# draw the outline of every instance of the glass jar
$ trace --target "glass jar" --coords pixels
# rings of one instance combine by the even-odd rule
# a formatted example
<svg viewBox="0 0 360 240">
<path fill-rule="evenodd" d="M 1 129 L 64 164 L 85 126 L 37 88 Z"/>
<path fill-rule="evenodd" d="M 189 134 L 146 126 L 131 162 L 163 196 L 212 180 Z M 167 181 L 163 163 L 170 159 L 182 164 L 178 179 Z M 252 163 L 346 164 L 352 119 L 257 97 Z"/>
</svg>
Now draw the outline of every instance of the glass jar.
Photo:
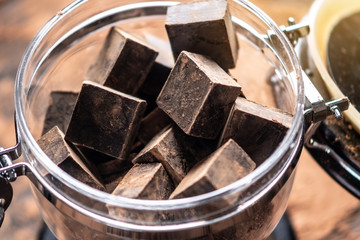
<svg viewBox="0 0 360 240">
<path fill-rule="evenodd" d="M 229 72 L 238 79 L 248 70 L 249 64 L 257 68 L 244 83 L 249 82 L 248 86 L 257 92 L 249 93 L 249 97 L 263 94 L 265 88 L 269 89 L 271 101 L 277 100 L 281 107 L 293 115 L 292 126 L 276 150 L 250 174 L 234 183 L 218 190 L 193 197 L 173 200 L 148 200 L 130 199 L 112 195 L 92 188 L 76 180 L 58 167 L 45 155 L 36 142 L 40 135 L 51 91 L 59 90 L 70 91 L 78 91 L 88 68 L 94 61 L 110 27 L 116 25 L 126 30 L 143 36 L 154 44 L 166 55 L 170 49 L 166 35 L 164 25 L 167 7 L 179 3 L 174 1 L 146 1 L 120 0 L 94 1 L 79 0 L 73 3 L 58 13 L 43 27 L 30 44 L 21 62 L 16 81 L 15 98 L 16 120 L 18 128 L 18 136 L 22 142 L 23 157 L 30 170 L 27 175 L 33 182 L 32 188 L 46 223 L 59 239 L 264 239 L 269 235 L 278 223 L 286 208 L 294 177 L 294 170 L 302 147 L 304 94 L 300 67 L 293 49 L 285 36 L 271 19 L 259 9 L 247 1 L 235 0 L 229 2 L 230 10 L 241 48 L 237 67 Z M 276 86 L 282 88 L 273 97 L 268 84 L 269 72 L 276 73 Z M 113 216 L 108 213 L 109 207 L 118 209 L 125 214 Z M 232 204 L 220 207 L 223 199 L 229 200 Z M 268 98 L 264 96 L 261 103 L 268 104 Z"/>
</svg>

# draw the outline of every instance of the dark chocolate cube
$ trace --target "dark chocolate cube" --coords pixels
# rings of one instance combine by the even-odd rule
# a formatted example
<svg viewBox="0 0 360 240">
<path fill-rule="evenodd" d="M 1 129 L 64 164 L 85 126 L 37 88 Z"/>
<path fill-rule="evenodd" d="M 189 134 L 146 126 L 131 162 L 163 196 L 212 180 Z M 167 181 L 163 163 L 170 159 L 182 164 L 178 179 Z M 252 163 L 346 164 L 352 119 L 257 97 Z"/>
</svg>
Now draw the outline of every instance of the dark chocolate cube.
<svg viewBox="0 0 360 240">
<path fill-rule="evenodd" d="M 183 198 L 195 196 L 216 190 L 226 186 L 240 179 L 250 173 L 255 168 L 255 164 L 242 148 L 231 139 L 205 159 L 194 166 L 179 184 L 171 195 L 169 199 Z M 227 199 L 223 200 L 227 202 Z"/>
<path fill-rule="evenodd" d="M 107 175 L 103 177 L 103 181 L 106 189 L 106 192 L 111 193 L 112 193 L 119 184 L 124 177 L 131 168 L 133 165 L 129 161 L 128 164 L 123 165 L 121 171 L 120 168 L 117 172 L 110 175 Z"/>
<path fill-rule="evenodd" d="M 58 126 L 62 132 L 66 132 L 76 101 L 78 94 L 79 93 L 69 92 L 55 91 L 50 94 L 51 99 L 46 113 L 42 135 L 46 133 L 55 126 Z"/>
<path fill-rule="evenodd" d="M 112 193 L 114 195 L 138 199 L 161 200 L 167 199 L 170 195 L 173 189 L 173 185 L 170 178 L 164 168 L 160 163 L 147 163 L 145 164 L 135 164 L 127 173 L 116 188 Z"/>
<path fill-rule="evenodd" d="M 79 151 L 87 160 L 95 165 L 97 165 L 100 163 L 102 163 L 114 160 L 114 157 L 110 156 L 100 152 L 78 145 L 76 147 Z"/>
<path fill-rule="evenodd" d="M 169 115 L 178 126 L 186 133 L 192 136 L 213 139 L 217 137 L 223 126 L 235 100 L 241 92 L 241 87 L 222 69 L 213 61 L 205 56 L 184 51 L 179 56 L 157 100 L 157 104 L 165 113 Z"/>
<path fill-rule="evenodd" d="M 111 183 L 106 184 L 107 190 L 111 190 L 118 181 L 118 183 L 112 193 L 113 195 L 136 199 L 159 200 L 167 200 L 174 188 L 173 183 L 163 167 L 160 163 L 148 163 L 144 164 L 136 164 L 127 172 L 125 176 L 120 176 L 116 179 L 115 177 Z M 111 216 L 120 220 L 130 219 L 135 220 L 139 223 L 146 222 L 160 223 L 164 221 L 168 221 L 172 216 L 168 216 L 168 213 L 164 211 L 151 212 L 138 209 L 130 209 L 114 206 L 110 204 L 107 204 L 108 211 Z"/>
<path fill-rule="evenodd" d="M 121 159 L 115 159 L 96 164 L 96 168 L 97 168 L 101 176 L 104 178 L 107 176 L 114 175 L 114 174 L 124 172 L 124 170 L 127 170 L 131 168 L 133 164 L 129 161 L 126 159 L 125 160 Z"/>
<path fill-rule="evenodd" d="M 101 182 L 99 175 L 95 168 L 88 162 L 79 155 L 76 152 L 64 139 L 64 135 L 59 128 L 56 126 L 42 136 L 37 142 L 40 147 L 49 158 L 62 169 L 70 175 L 76 179 L 92 187 L 102 190 L 104 190 L 104 186 Z"/>
<path fill-rule="evenodd" d="M 222 68 L 227 69 L 235 67 L 238 53 L 238 44 L 230 14 L 226 0 L 215 0 L 211 1 L 206 1 L 185 3 L 172 6 L 168 8 L 165 26 L 169 37 L 175 60 L 183 50 L 206 55 L 210 57 L 219 64 Z"/>
<path fill-rule="evenodd" d="M 104 190 L 108 193 L 112 193 L 121 181 L 123 179 L 124 175 L 120 174 L 117 173 L 117 174 L 110 175 L 104 178 L 105 186 L 106 190 Z M 126 175 L 126 172 L 125 173 Z"/>
<path fill-rule="evenodd" d="M 140 121 L 146 107 L 145 101 L 90 81 L 84 81 L 66 134 L 66 139 L 76 145 L 79 145 L 97 151 L 115 158 L 125 159 L 127 155 L 139 127 Z"/>
<path fill-rule="evenodd" d="M 173 181 L 176 186 L 183 178 L 186 174 L 189 164 L 186 162 L 189 158 L 185 152 L 185 149 L 183 149 L 182 145 L 179 141 L 180 139 L 176 135 L 178 134 L 174 131 L 174 127 L 168 126 L 151 140 L 137 156 L 133 159 L 133 163 L 149 163 L 158 162 L 162 164 Z"/>
<path fill-rule="evenodd" d="M 132 94 L 136 93 L 139 88 L 142 84 L 151 68 L 158 54 L 158 52 L 139 39 L 115 27 L 113 27 L 109 32 L 102 49 L 96 62 L 89 70 L 86 77 L 89 80 L 96 82 L 125 93 Z"/>
<path fill-rule="evenodd" d="M 142 99 L 146 100 L 148 105 L 147 110 L 148 113 L 155 109 L 157 107 L 156 103 L 156 99 L 158 96 L 171 71 L 171 68 L 159 62 L 155 62 L 145 80 L 138 91 L 137 96 Z"/>
<path fill-rule="evenodd" d="M 192 137 L 187 135 L 175 125 L 169 125 L 157 134 L 136 156 L 132 161 L 134 163 L 148 163 L 159 162 L 163 165 L 173 181 L 176 186 L 194 165 L 205 157 L 212 153 L 214 146 L 212 141 Z"/>
<path fill-rule="evenodd" d="M 85 147 L 77 146 L 76 147 L 76 148 L 79 152 L 80 156 L 81 155 L 94 165 L 97 169 L 102 178 L 103 179 L 107 178 L 118 173 L 122 173 L 125 170 L 127 170 L 131 168 L 133 164 L 131 163 L 131 159 L 126 158 L 126 159 L 115 158 L 96 151 L 90 149 Z"/>
<path fill-rule="evenodd" d="M 249 155 L 256 163 L 258 165 L 262 163 L 273 152 L 283 139 L 287 131 L 291 126 L 293 117 L 289 114 L 274 108 L 266 107 L 243 98 L 239 97 L 235 103 L 223 131 L 220 143 L 224 143 L 230 138 L 237 142 Z"/>
<path fill-rule="evenodd" d="M 171 123 L 173 122 L 170 117 L 159 108 L 155 108 L 155 109 L 143 118 L 141 122 L 139 132 L 137 137 L 141 142 L 142 144 L 146 144 L 156 135 L 163 129 Z"/>
</svg>

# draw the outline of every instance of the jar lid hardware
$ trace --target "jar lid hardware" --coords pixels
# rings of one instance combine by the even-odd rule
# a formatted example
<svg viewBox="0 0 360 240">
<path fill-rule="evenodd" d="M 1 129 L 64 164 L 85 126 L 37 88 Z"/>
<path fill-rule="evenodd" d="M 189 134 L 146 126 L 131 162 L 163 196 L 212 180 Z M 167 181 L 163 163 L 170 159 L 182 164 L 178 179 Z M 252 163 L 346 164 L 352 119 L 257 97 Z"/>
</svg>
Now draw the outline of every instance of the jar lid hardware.
<svg viewBox="0 0 360 240">
<path fill-rule="evenodd" d="M 305 106 L 304 114 L 306 123 L 317 122 L 324 120 L 329 116 L 334 115 L 337 120 L 341 120 L 343 117 L 342 112 L 348 109 L 350 103 L 349 98 L 345 97 L 325 102 L 323 98 L 304 71 L 302 71 L 304 84 L 306 101 Z"/>
<path fill-rule="evenodd" d="M 293 17 L 289 17 L 288 22 L 288 26 L 281 25 L 279 28 L 286 36 L 292 45 L 294 47 L 298 42 L 299 38 L 305 37 L 310 33 L 310 29 L 309 24 L 305 23 L 296 23 Z M 266 38 L 272 39 L 272 35 L 277 35 L 272 31 L 270 30 L 265 37 Z"/>
<path fill-rule="evenodd" d="M 346 170 L 351 175 L 350 180 L 345 180 L 341 177 L 335 177 L 337 181 L 342 183 L 342 185 L 347 187 L 355 196 L 359 196 L 358 192 L 351 187 L 357 180 L 358 172 L 348 164 L 330 147 L 320 143 L 314 139 L 314 135 L 323 120 L 332 115 L 338 120 L 342 120 L 343 116 L 342 111 L 348 110 L 350 103 L 348 97 L 345 97 L 325 102 L 323 97 L 310 79 L 308 74 L 302 69 L 302 76 L 304 84 L 305 97 L 304 116 L 306 131 L 304 135 L 305 147 L 323 152 L 327 155 L 329 159 L 333 159 L 333 164 L 337 164 Z M 288 27 L 280 26 L 280 30 L 282 30 L 289 40 L 294 48 L 298 42 L 299 38 L 306 37 L 310 31 L 308 23 L 296 24 L 294 19 L 291 16 L 288 20 Z M 274 37 L 274 32 L 268 32 L 266 38 L 273 44 L 279 44 Z"/>
<path fill-rule="evenodd" d="M 343 118 L 342 112 L 348 109 L 350 104 L 349 99 L 346 97 L 326 102 L 325 101 L 306 73 L 302 69 L 302 77 L 304 82 L 305 96 L 306 100 L 304 113 L 305 121 L 308 124 L 315 123 L 326 119 L 326 117 L 333 115 L 339 120 Z M 306 37 L 310 33 L 310 29 L 309 24 L 305 23 L 306 22 L 297 24 L 293 17 L 289 17 L 287 27 L 283 25 L 279 27 L 284 33 L 290 42 L 294 47 L 298 42 L 299 38 Z M 264 38 L 269 40 L 274 45 L 281 44 L 272 37 L 276 34 L 271 31 L 270 30 Z"/>
<path fill-rule="evenodd" d="M 294 18 L 293 17 L 289 17 L 288 22 L 288 26 L 284 26 L 284 25 L 278 27 L 285 33 L 285 34 L 289 40 L 292 45 L 295 46 L 298 42 L 299 38 L 304 37 L 305 37 L 309 34 L 310 30 L 310 28 L 308 24 L 306 23 L 296 23 Z"/>
<path fill-rule="evenodd" d="M 9 181 L 15 181 L 17 177 L 16 172 L 12 169 L 8 171 L 3 171 L 2 173 L 2 177 Z M 12 161 L 8 154 L 5 154 L 0 156 L 0 166 L 3 167 L 11 166 L 12 165 Z M 4 148 L 0 148 L 0 150 L 4 150 Z"/>
<path fill-rule="evenodd" d="M 6 180 L 11 182 L 16 180 L 18 175 L 14 168 L 8 168 L 8 167 L 13 165 L 13 161 L 17 159 L 21 156 L 22 153 L 21 148 L 21 141 L 18 132 L 15 113 L 14 115 L 15 131 L 16 141 L 16 145 L 12 147 L 5 149 L 1 147 L 0 148 L 0 176 Z"/>
</svg>

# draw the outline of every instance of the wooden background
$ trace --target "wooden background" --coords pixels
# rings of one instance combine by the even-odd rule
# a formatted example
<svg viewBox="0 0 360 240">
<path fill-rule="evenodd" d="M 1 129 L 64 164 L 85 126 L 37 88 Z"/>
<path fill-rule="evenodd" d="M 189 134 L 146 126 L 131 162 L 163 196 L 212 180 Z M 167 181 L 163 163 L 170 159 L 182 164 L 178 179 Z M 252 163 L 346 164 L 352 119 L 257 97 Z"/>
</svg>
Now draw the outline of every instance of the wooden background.
<svg viewBox="0 0 360 240">
<path fill-rule="evenodd" d="M 288 211 L 298 238 L 306 240 L 313 239 L 360 239 L 360 202 L 330 179 L 304 149 L 297 168 L 297 173 L 292 193 L 289 202 Z M 70 0 L 0 0 L 0 138 L 0 146 L 7 147 L 14 145 L 15 141 L 13 125 L 13 87 L 18 64 L 27 46 L 36 33 L 47 20 L 68 4 Z M 39 230 L 42 225 L 42 221 L 35 201 L 29 187 L 29 182 L 25 177 L 21 177 L 13 184 L 14 192 L 14 199 L 6 214 L 6 218 L 0 232 L 0 239 L 14 240 L 22 239 L 33 240 L 37 239 Z M 299 22 L 309 9 L 313 0 L 274 0 L 270 1 L 258 0 L 252 0 L 280 25 L 286 24 L 287 18 L 292 15 Z"/>
</svg>

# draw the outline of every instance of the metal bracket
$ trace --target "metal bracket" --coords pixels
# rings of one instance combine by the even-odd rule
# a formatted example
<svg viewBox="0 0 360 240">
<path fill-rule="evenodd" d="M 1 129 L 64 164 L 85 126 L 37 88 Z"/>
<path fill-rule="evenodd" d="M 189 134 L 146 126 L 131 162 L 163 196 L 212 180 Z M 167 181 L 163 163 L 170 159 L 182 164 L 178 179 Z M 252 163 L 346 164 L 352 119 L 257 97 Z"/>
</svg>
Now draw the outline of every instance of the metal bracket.
<svg viewBox="0 0 360 240">
<path fill-rule="evenodd" d="M 302 77 L 304 82 L 305 96 L 306 100 L 304 114 L 305 122 L 310 125 L 309 130 L 305 135 L 307 136 L 317 128 L 318 124 L 314 124 L 324 120 L 327 116 L 333 115 L 339 120 L 343 118 L 342 112 L 348 109 L 350 103 L 348 98 L 344 97 L 340 99 L 333 100 L 326 102 L 311 81 L 306 73 L 302 69 Z M 305 23 L 296 24 L 294 18 L 290 17 L 288 20 L 288 26 L 280 26 L 280 28 L 285 34 L 293 46 L 297 44 L 299 39 L 308 35 L 310 31 L 309 24 Z"/>
<path fill-rule="evenodd" d="M 15 114 L 14 116 L 15 129 L 16 141 L 16 145 L 12 147 L 5 149 L 1 147 L 0 148 L 0 168 L 8 167 L 9 166 L 13 165 L 13 160 L 14 160 L 18 159 L 21 155 L 22 154 L 21 147 L 21 140 L 19 136 L 18 131 Z M 17 174 L 15 170 L 11 169 L 8 170 L 0 172 L 3 178 L 4 178 L 8 181 L 15 181 L 17 178 Z"/>
<path fill-rule="evenodd" d="M 305 123 L 309 124 L 309 128 L 307 130 L 305 134 L 305 143 L 307 147 L 313 147 L 313 143 L 311 138 L 315 132 L 319 125 L 321 121 L 333 114 L 338 121 L 343 118 L 342 112 L 348 109 L 350 102 L 348 98 L 346 97 L 326 102 L 313 84 L 312 82 L 304 71 L 302 71 L 303 81 L 304 81 L 305 95 L 306 100 L 304 113 Z"/>
<path fill-rule="evenodd" d="M 4 175 L 5 172 L 14 172 L 18 178 L 19 175 L 20 176 L 27 175 L 28 172 L 34 172 L 34 171 L 29 163 L 25 162 L 17 162 L 19 163 L 15 163 L 9 166 L 4 167 L 0 168 L 0 174 L 3 175 Z"/>
<path fill-rule="evenodd" d="M 350 102 L 348 98 L 346 97 L 326 102 L 303 70 L 302 73 L 304 84 L 306 101 L 305 106 L 304 116 L 307 123 L 313 123 L 325 120 L 325 118 L 331 115 L 335 115 L 335 118 L 339 120 L 343 118 L 342 112 L 348 109 Z"/>
<path fill-rule="evenodd" d="M 298 43 L 298 39 L 302 37 L 304 37 L 308 35 L 310 31 L 310 28 L 308 24 L 306 23 L 302 23 L 296 24 L 294 18 L 290 17 L 288 20 L 288 25 L 287 27 L 283 25 L 278 27 L 285 33 L 285 34 L 293 46 L 294 46 Z"/>
<path fill-rule="evenodd" d="M 313 104 L 313 106 L 309 108 L 305 109 L 304 116 L 305 114 L 305 121 L 308 122 L 316 122 L 324 120 L 327 116 L 334 115 L 337 120 L 341 120 L 343 118 L 342 111 L 344 111 L 348 109 L 349 105 L 349 99 L 346 97 L 338 99 L 325 102 Z"/>
<path fill-rule="evenodd" d="M 294 19 L 295 18 L 290 17 L 288 20 L 288 26 L 284 26 L 284 25 L 279 26 L 280 30 L 284 33 L 294 48 L 298 42 L 299 38 L 306 37 L 310 32 L 310 28 L 308 24 L 306 23 L 301 23 L 297 24 Z M 270 40 L 270 42 L 277 44 L 276 38 L 275 40 L 273 35 L 277 35 L 271 30 L 269 30 L 264 38 Z"/>
<path fill-rule="evenodd" d="M 302 75 L 304 83 L 306 101 L 304 114 L 305 116 L 305 121 L 308 123 L 315 123 L 324 120 L 327 116 L 334 115 L 338 120 L 343 118 L 342 111 L 348 110 L 349 104 L 349 99 L 346 97 L 339 99 L 325 102 L 323 98 L 307 75 L 303 70 Z M 288 20 L 288 27 L 280 26 L 280 28 L 286 35 L 293 46 L 297 44 L 299 38 L 307 36 L 310 32 L 310 28 L 308 24 L 304 23 L 296 24 L 294 18 L 290 17 Z"/>
<path fill-rule="evenodd" d="M 310 132 L 314 132 L 318 125 L 317 123 L 321 121 L 326 119 L 327 116 L 334 115 L 338 120 L 343 118 L 342 112 L 348 109 L 350 103 L 347 97 L 326 102 L 325 101 L 322 96 L 313 84 L 306 73 L 302 69 L 302 77 L 304 82 L 305 96 L 306 100 L 304 112 L 305 123 L 309 126 L 309 131 L 305 134 L 305 138 L 310 135 Z M 288 20 L 288 26 L 280 26 L 280 28 L 285 34 L 293 46 L 297 44 L 299 39 L 308 35 L 310 31 L 310 26 L 306 23 L 296 24 L 294 19 L 291 16 Z M 264 38 L 268 39 L 272 44 L 279 44 L 272 31 L 269 31 Z"/>
</svg>

